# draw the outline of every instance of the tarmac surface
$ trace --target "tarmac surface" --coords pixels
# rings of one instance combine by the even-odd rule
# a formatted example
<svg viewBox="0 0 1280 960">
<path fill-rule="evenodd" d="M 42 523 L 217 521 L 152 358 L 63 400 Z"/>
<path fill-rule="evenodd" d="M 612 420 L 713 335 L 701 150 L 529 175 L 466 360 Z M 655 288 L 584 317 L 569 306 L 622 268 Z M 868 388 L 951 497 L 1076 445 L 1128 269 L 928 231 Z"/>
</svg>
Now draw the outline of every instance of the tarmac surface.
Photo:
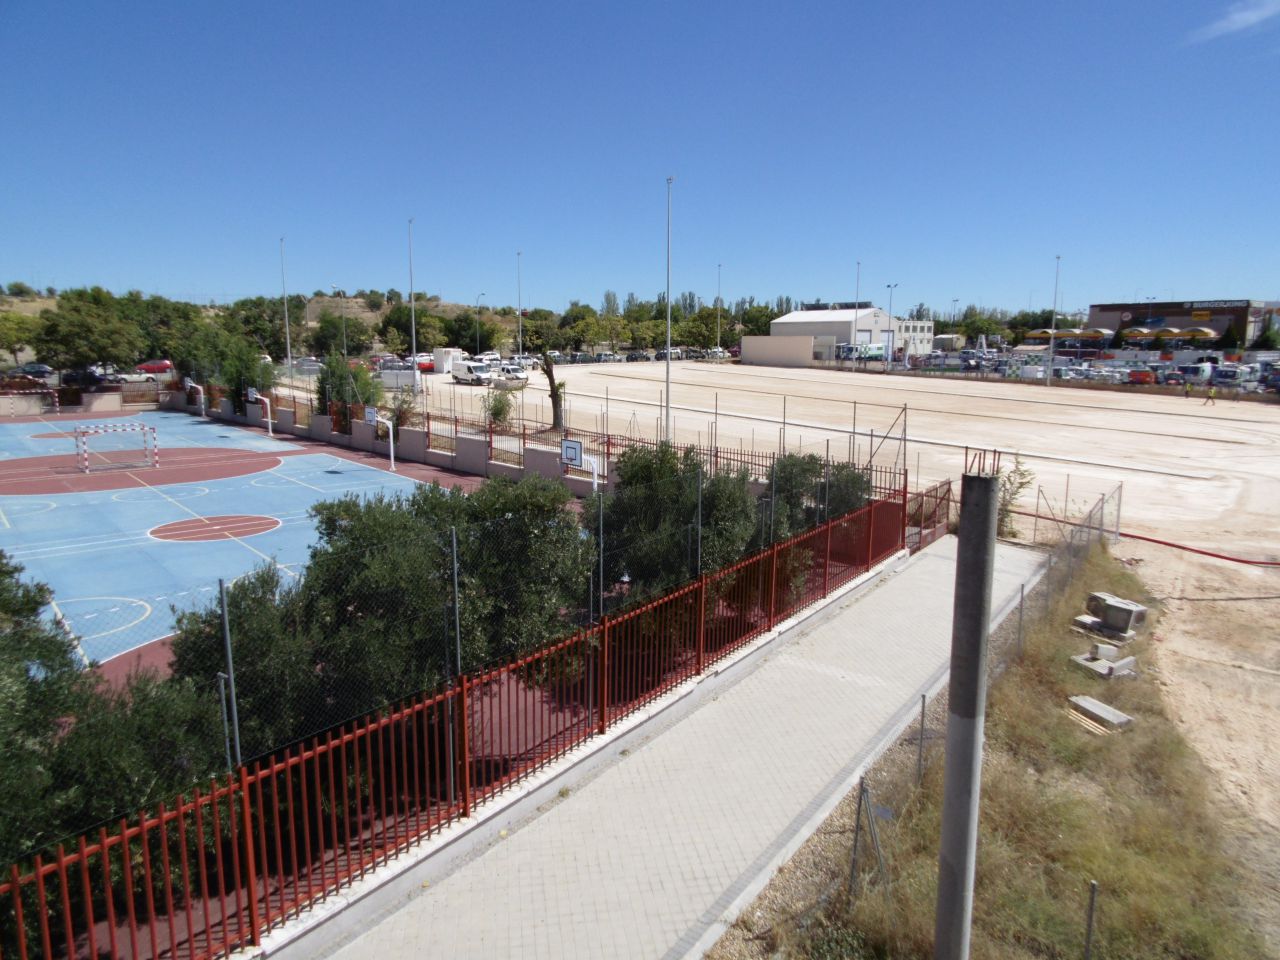
<svg viewBox="0 0 1280 960">
<path fill-rule="evenodd" d="M 662 958 L 700 955 L 834 806 L 878 753 L 915 714 L 920 694 L 936 691 L 948 671 L 957 540 L 949 535 L 910 559 L 905 567 L 865 593 L 845 596 L 780 638 L 755 670 L 616 763 L 395 911 L 380 917 L 358 917 L 358 904 L 342 919 L 366 931 L 329 955 L 346 960 L 443 956 L 453 958 Z M 1033 550 L 1002 544 L 997 548 L 992 599 L 993 620 L 1016 605 L 1020 585 L 1037 577 L 1042 556 Z"/>
</svg>

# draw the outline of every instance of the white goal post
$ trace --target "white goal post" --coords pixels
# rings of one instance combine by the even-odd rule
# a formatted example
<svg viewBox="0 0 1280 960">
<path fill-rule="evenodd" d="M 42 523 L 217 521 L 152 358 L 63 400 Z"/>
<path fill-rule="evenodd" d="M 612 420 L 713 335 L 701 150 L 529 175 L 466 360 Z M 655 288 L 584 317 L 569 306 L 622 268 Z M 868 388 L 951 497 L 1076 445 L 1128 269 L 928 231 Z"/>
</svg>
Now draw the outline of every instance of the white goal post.
<svg viewBox="0 0 1280 960">
<path fill-rule="evenodd" d="M 75 431 L 75 441 L 78 461 L 82 472 L 87 473 L 98 471 L 137 468 L 159 468 L 156 428 L 137 422 L 124 422 L 115 424 L 100 424 L 77 427 Z M 110 434 L 136 434 L 140 442 L 135 446 L 127 446 L 122 449 L 92 450 L 92 438 L 104 436 Z"/>
</svg>

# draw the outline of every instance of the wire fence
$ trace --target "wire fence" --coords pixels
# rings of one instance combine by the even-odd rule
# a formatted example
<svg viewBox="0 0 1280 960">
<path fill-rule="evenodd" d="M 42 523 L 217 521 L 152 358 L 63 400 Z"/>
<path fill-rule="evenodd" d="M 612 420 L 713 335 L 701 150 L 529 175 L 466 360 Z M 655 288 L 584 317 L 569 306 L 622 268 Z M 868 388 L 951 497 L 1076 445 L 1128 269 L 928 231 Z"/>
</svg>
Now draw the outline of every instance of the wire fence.
<svg viewBox="0 0 1280 960">
<path fill-rule="evenodd" d="M 229 590 L 224 608 L 190 613 L 175 653 L 175 668 L 189 675 L 228 674 L 239 707 L 235 738 L 247 755 L 269 744 L 264 754 L 155 809 L 42 851 L 0 877 L 0 957 L 214 957 L 258 942 L 265 932 L 472 811 L 482 803 L 648 704 L 905 547 L 904 479 L 889 494 L 832 519 L 821 519 L 821 490 L 801 499 L 819 523 L 769 542 L 713 574 L 694 574 L 649 600 L 632 592 L 626 579 L 581 572 L 609 570 L 608 549 L 596 550 L 578 520 L 558 526 L 548 520 L 563 502 L 452 527 L 446 536 L 418 537 L 393 552 L 341 538 L 354 510 L 377 508 L 347 500 L 316 519 L 329 544 L 311 560 L 306 585 L 289 587 L 267 566 Z M 504 502 L 472 494 L 477 512 L 505 510 Z M 424 693 L 388 697 L 387 677 Z M 673 544 L 668 530 L 655 535 L 664 549 Z"/>
</svg>

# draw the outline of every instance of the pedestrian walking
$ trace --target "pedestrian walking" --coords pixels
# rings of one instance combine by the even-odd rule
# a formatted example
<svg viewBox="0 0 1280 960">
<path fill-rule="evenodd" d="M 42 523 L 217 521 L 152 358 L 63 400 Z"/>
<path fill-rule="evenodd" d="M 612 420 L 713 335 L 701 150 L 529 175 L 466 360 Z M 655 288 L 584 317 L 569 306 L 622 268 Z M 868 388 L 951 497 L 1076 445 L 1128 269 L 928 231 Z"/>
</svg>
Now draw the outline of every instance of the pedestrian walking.
<svg viewBox="0 0 1280 960">
<path fill-rule="evenodd" d="M 1202 405 L 1216 405 L 1216 386 L 1211 384 L 1208 388 L 1205 400 Z"/>
<path fill-rule="evenodd" d="M 1184 382 L 1184 398 L 1190 398 L 1192 394 L 1192 387 L 1189 380 Z"/>
</svg>

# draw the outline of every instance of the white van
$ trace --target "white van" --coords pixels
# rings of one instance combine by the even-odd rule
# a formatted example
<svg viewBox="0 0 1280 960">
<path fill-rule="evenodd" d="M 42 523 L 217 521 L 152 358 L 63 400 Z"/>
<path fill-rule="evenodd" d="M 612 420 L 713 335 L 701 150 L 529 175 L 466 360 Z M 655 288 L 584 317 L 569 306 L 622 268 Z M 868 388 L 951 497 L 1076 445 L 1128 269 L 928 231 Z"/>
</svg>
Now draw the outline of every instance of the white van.
<svg viewBox="0 0 1280 960">
<path fill-rule="evenodd" d="M 456 362 L 453 366 L 452 376 L 456 383 L 489 386 L 493 380 L 493 372 L 487 363 L 471 360 Z"/>
<path fill-rule="evenodd" d="M 1210 363 L 1181 364 L 1177 367 L 1186 382 L 1192 384 L 1207 384 L 1213 378 L 1215 365 Z"/>
</svg>

